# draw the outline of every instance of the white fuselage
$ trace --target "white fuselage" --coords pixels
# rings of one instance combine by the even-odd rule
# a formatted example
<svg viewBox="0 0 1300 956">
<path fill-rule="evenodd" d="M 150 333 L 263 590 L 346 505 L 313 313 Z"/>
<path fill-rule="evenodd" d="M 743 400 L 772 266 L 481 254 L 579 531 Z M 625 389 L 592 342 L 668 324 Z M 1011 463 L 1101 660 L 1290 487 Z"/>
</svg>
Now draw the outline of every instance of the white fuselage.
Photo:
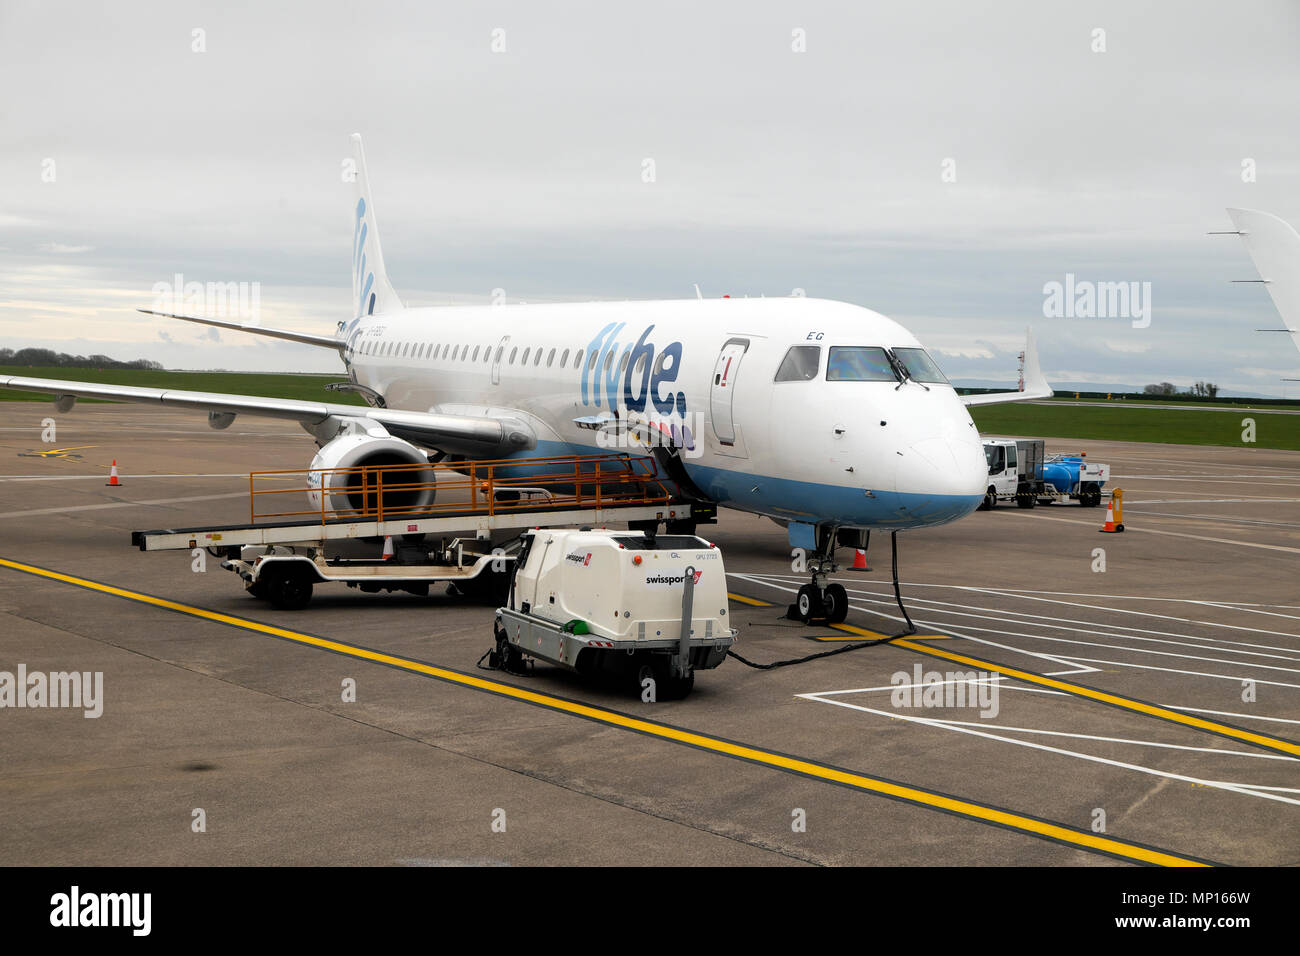
<svg viewBox="0 0 1300 956">
<path fill-rule="evenodd" d="M 939 524 L 961 517 L 978 507 L 986 486 L 986 466 L 979 435 L 965 407 L 949 385 L 911 381 L 827 381 L 826 370 L 831 346 L 921 347 L 906 329 L 878 313 L 845 303 L 803 298 L 767 298 L 423 308 L 360 317 L 344 327 L 344 359 L 352 382 L 379 395 L 390 408 L 474 415 L 507 414 L 527 421 L 539 438 L 534 455 L 595 454 L 618 449 L 646 455 L 646 446 L 628 442 L 627 425 L 646 424 L 674 444 L 693 483 L 720 505 L 796 522 L 853 527 L 905 528 Z M 777 371 L 792 346 L 819 347 L 819 366 L 810 380 L 776 381 Z"/>
</svg>

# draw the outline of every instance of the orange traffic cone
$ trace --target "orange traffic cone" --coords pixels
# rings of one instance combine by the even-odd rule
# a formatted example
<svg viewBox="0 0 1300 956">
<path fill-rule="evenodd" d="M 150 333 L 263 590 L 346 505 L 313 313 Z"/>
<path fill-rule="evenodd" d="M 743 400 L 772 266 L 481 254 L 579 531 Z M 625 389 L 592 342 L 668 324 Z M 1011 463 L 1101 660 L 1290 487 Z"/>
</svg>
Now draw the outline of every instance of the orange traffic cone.
<svg viewBox="0 0 1300 956">
<path fill-rule="evenodd" d="M 850 570 L 866 572 L 871 570 L 866 561 L 866 551 L 863 549 L 856 549 L 853 565 Z"/>
<path fill-rule="evenodd" d="M 384 547 L 382 553 L 382 560 L 387 561 L 394 557 L 395 552 L 391 534 L 385 537 Z"/>
<path fill-rule="evenodd" d="M 111 466 L 109 479 L 105 486 L 116 487 L 121 485 L 119 478 L 116 461 L 114 458 Z"/>
<path fill-rule="evenodd" d="M 1105 522 L 1103 527 L 1100 531 L 1106 533 L 1116 533 L 1121 532 L 1125 529 L 1122 524 L 1116 524 L 1113 503 L 1108 503 Z"/>
</svg>

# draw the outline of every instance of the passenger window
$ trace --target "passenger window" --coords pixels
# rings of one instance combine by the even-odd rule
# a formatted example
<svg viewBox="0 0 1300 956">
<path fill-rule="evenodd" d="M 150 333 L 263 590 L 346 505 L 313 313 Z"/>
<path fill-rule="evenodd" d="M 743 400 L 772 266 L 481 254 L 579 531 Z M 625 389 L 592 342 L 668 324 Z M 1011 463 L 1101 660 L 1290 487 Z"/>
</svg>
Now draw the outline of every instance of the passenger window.
<svg viewBox="0 0 1300 956">
<path fill-rule="evenodd" d="M 525 348 L 521 358 L 521 365 L 526 365 L 528 361 L 530 350 L 529 348 Z"/>
<path fill-rule="evenodd" d="M 561 368 L 566 367 L 569 354 L 569 350 L 566 348 L 563 352 L 560 359 L 560 364 Z"/>
<path fill-rule="evenodd" d="M 588 371 L 594 371 L 599 357 L 598 352 L 594 350 L 590 353 L 588 364 Z"/>
<path fill-rule="evenodd" d="M 509 364 L 514 364 L 518 351 L 517 347 L 512 348 L 509 358 Z"/>
<path fill-rule="evenodd" d="M 480 351 L 481 346 L 475 346 L 472 356 L 472 361 L 477 361 Z"/>
<path fill-rule="evenodd" d="M 578 349 L 575 353 L 574 369 L 581 368 L 584 353 L 582 349 Z"/>
<path fill-rule="evenodd" d="M 552 348 L 549 353 L 547 360 L 547 364 L 548 368 L 553 365 L 556 354 L 556 350 Z"/>
<path fill-rule="evenodd" d="M 826 377 L 827 381 L 882 381 L 895 382 L 899 380 L 883 348 L 877 347 L 838 347 L 832 346 L 829 351 Z"/>
<path fill-rule="evenodd" d="M 543 353 L 543 348 L 538 348 L 535 353 L 534 362 L 534 366 L 540 365 L 541 360 Z"/>
<path fill-rule="evenodd" d="M 816 378 L 820 363 L 820 346 L 793 346 L 788 351 L 776 373 L 774 382 L 805 381 Z"/>
</svg>

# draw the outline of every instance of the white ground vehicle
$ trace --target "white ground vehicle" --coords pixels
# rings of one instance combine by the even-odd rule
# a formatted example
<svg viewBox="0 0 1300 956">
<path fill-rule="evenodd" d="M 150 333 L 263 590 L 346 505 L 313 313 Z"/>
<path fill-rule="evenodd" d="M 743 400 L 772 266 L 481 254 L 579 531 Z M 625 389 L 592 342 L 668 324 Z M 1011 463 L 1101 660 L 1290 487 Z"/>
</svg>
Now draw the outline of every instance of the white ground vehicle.
<svg viewBox="0 0 1300 956">
<path fill-rule="evenodd" d="M 1044 440 L 986 438 L 982 441 L 988 466 L 988 487 L 980 510 L 992 509 L 998 501 L 1014 500 L 1019 507 L 1031 508 L 1038 504 L 1051 504 L 1058 501 L 1075 500 L 1085 507 L 1095 507 L 1101 502 L 1103 485 L 1110 479 L 1109 465 L 1086 461 L 1084 454 L 1044 456 Z"/>
<path fill-rule="evenodd" d="M 652 679 L 657 700 L 684 697 L 693 687 L 695 670 L 717 668 L 736 639 L 736 631 L 729 626 L 728 600 L 722 555 L 717 547 L 693 535 L 648 535 L 642 532 L 537 530 L 524 535 L 507 604 L 496 612 L 494 666 L 515 669 L 525 654 L 586 675 L 606 671 L 631 675 L 643 690 Z"/>
</svg>

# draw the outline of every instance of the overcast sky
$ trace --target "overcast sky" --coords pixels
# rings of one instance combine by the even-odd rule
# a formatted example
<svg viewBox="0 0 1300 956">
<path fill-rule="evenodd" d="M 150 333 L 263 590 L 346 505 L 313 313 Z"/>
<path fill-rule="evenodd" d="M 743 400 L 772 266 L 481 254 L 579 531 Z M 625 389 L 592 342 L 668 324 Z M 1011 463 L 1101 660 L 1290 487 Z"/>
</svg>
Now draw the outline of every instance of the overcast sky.
<svg viewBox="0 0 1300 956">
<path fill-rule="evenodd" d="M 1225 206 L 1266 209 L 1300 226 L 1300 6 L 1293 2 L 1195 3 L 474 3 L 0 3 L 0 338 L 6 347 L 38 346 L 195 368 L 340 370 L 331 353 L 136 315 L 177 272 L 187 280 L 260 283 L 260 323 L 328 332 L 350 313 L 351 186 L 340 175 L 351 132 L 363 133 L 389 276 L 407 304 L 485 301 L 497 287 L 525 301 L 690 297 L 697 281 L 706 295 L 788 295 L 792 289 L 871 307 L 909 326 L 954 379 L 1012 381 L 1026 323 L 1036 327 L 1044 368 L 1053 382 L 1217 381 L 1228 390 L 1283 395 L 1282 377 L 1300 378 L 1300 357 L 1286 336 L 1252 331 L 1281 325 L 1263 286 L 1229 283 L 1257 276 L 1239 239 L 1205 233 L 1231 227 Z M 1080 280 L 1151 282 L 1151 325 L 1137 329 L 1128 318 L 1045 318 L 1043 286 L 1070 273 Z M 1243 182 L 1242 161 L 1253 160 L 1257 181 Z M 654 160 L 655 182 L 643 182 L 644 160 Z"/>
</svg>

